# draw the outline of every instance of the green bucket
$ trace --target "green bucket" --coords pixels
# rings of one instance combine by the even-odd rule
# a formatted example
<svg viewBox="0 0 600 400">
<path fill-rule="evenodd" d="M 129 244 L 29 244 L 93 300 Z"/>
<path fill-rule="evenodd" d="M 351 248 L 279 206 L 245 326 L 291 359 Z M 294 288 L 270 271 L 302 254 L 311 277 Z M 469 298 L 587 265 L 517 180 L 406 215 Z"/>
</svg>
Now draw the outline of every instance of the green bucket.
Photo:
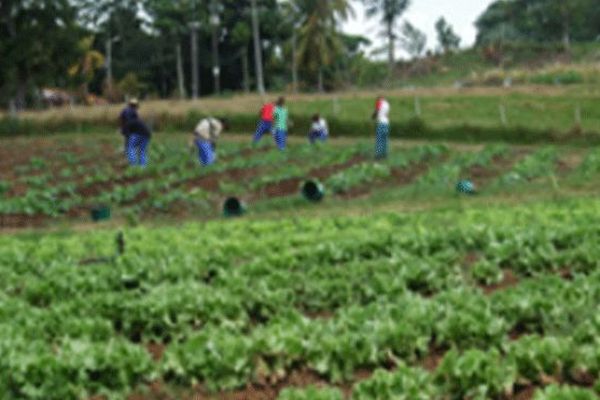
<svg viewBox="0 0 600 400">
<path fill-rule="evenodd" d="M 90 211 L 90 215 L 93 221 L 96 222 L 105 221 L 110 219 L 111 217 L 111 209 L 109 206 L 105 206 L 101 205 L 103 206 L 97 206 L 93 207 Z"/>
<path fill-rule="evenodd" d="M 303 197 L 307 200 L 313 202 L 319 202 L 323 200 L 325 196 L 325 189 L 323 185 L 319 181 L 315 180 L 309 180 L 304 182 L 301 188 L 301 192 Z"/>
<path fill-rule="evenodd" d="M 472 195 L 476 194 L 476 188 L 473 182 L 469 180 L 462 180 L 457 183 L 456 189 L 458 193 L 466 195 Z"/>
<path fill-rule="evenodd" d="M 236 197 L 232 197 L 225 200 L 223 204 L 223 215 L 226 217 L 239 217 L 245 214 L 247 210 L 246 204 Z"/>
</svg>

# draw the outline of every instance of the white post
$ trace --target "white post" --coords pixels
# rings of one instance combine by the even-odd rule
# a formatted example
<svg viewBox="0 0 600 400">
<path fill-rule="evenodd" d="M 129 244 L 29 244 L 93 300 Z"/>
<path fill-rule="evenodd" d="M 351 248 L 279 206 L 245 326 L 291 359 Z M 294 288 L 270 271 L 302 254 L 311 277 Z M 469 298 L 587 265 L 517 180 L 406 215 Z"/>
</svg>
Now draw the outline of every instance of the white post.
<svg viewBox="0 0 600 400">
<path fill-rule="evenodd" d="M 17 118 L 18 116 L 18 109 L 16 103 L 14 99 L 10 99 L 9 104 L 9 114 L 11 118 Z"/>
<path fill-rule="evenodd" d="M 420 118 L 422 113 L 420 99 L 417 97 L 414 98 L 414 103 L 415 113 L 416 117 Z"/>
<path fill-rule="evenodd" d="M 508 124 L 506 109 L 506 108 L 504 104 L 500 104 L 499 106 L 500 118 L 501 124 L 506 127 Z"/>
<path fill-rule="evenodd" d="M 575 109 L 575 122 L 577 126 L 581 126 L 582 122 L 582 118 L 581 105 L 579 104 L 578 103 Z"/>
<path fill-rule="evenodd" d="M 336 95 L 333 99 L 333 111 L 335 115 L 337 115 L 341 112 L 341 108 L 340 104 L 339 99 Z"/>
<path fill-rule="evenodd" d="M 199 93 L 199 81 L 198 48 L 198 30 L 200 27 L 200 22 L 190 22 L 191 36 L 191 51 L 192 85 L 192 97 L 194 100 L 198 99 Z"/>
</svg>

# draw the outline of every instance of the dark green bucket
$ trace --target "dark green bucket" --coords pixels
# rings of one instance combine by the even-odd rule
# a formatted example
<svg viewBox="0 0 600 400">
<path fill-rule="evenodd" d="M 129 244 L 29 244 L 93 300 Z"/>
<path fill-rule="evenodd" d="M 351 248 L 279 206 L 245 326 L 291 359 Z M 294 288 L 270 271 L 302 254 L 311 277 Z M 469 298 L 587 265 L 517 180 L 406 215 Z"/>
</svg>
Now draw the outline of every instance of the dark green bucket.
<svg viewBox="0 0 600 400">
<path fill-rule="evenodd" d="M 247 210 L 246 206 L 239 198 L 232 197 L 225 200 L 223 204 L 223 215 L 226 217 L 239 217 L 245 214 Z"/>
<path fill-rule="evenodd" d="M 307 200 L 313 202 L 319 202 L 323 200 L 325 196 L 325 189 L 323 185 L 319 181 L 315 180 L 309 180 L 304 182 L 301 188 L 301 192 L 303 197 Z"/>
<path fill-rule="evenodd" d="M 96 222 L 105 221 L 110 219 L 111 217 L 111 208 L 108 206 L 94 206 L 90 211 L 90 215 L 93 221 Z"/>
</svg>

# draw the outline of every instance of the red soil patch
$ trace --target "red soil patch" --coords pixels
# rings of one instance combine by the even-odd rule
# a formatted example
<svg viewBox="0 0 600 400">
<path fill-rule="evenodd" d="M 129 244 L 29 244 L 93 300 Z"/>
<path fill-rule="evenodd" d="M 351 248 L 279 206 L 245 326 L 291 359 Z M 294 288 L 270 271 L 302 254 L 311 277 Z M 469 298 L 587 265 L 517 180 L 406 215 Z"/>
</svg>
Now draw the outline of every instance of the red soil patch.
<svg viewBox="0 0 600 400">
<path fill-rule="evenodd" d="M 340 172 L 367 160 L 364 156 L 358 155 L 343 163 L 331 165 L 314 169 L 310 171 L 307 175 L 311 178 L 315 179 L 324 180 L 339 172 Z"/>
<path fill-rule="evenodd" d="M 291 178 L 278 182 L 269 184 L 260 190 L 261 194 L 269 198 L 284 197 L 293 195 L 298 193 L 301 185 L 304 180 L 303 178 Z"/>
<path fill-rule="evenodd" d="M 436 347 L 435 345 L 431 344 L 428 352 L 426 356 L 422 360 L 420 364 L 422 368 L 430 372 L 434 372 L 438 368 L 445 356 L 448 350 L 441 349 Z"/>
<path fill-rule="evenodd" d="M 296 387 L 300 388 L 312 385 L 321 386 L 327 386 L 331 384 L 311 371 L 305 370 L 293 372 L 276 384 L 252 384 L 241 390 L 224 392 L 216 394 L 211 394 L 201 388 L 198 389 L 192 394 L 183 398 L 187 400 L 207 400 L 211 399 L 228 400 L 276 400 L 282 390 L 286 388 L 292 388 Z"/>
<path fill-rule="evenodd" d="M 15 214 L 0 214 L 0 228 L 17 228 L 38 227 L 42 226 L 48 221 L 50 217 L 38 214 L 37 215 Z"/>
<path fill-rule="evenodd" d="M 428 163 L 424 162 L 420 162 L 411 165 L 406 168 L 395 168 L 391 170 L 391 179 L 384 179 L 377 182 L 373 182 L 353 188 L 346 192 L 339 195 L 342 199 L 355 199 L 360 197 L 367 196 L 375 190 L 387 187 L 391 184 L 397 187 L 407 186 L 414 182 L 415 180 L 429 169 Z"/>
<path fill-rule="evenodd" d="M 499 155 L 493 158 L 491 163 L 489 166 L 475 165 L 464 171 L 465 176 L 472 180 L 477 187 L 482 187 L 501 175 L 503 173 L 507 171 L 520 160 L 530 153 L 526 150 L 520 150 L 510 155 L 506 156 Z"/>
<path fill-rule="evenodd" d="M 492 285 L 487 286 L 483 286 L 484 293 L 488 295 L 495 293 L 495 292 L 516 286 L 519 282 L 519 279 L 512 270 L 506 269 L 504 271 L 504 275 L 503 279 L 500 283 Z"/>
<path fill-rule="evenodd" d="M 471 267 L 479 260 L 480 256 L 478 253 L 474 252 L 469 252 L 464 258 L 461 264 L 468 268 Z"/>
<path fill-rule="evenodd" d="M 361 156 L 356 156 L 351 159 L 343 163 L 315 168 L 306 173 L 306 175 L 302 177 L 295 177 L 282 180 L 278 182 L 268 184 L 249 195 L 249 198 L 253 200 L 261 197 L 274 198 L 290 196 L 298 194 L 302 183 L 307 179 L 316 179 L 322 181 L 339 172 L 349 168 L 366 160 Z"/>
<path fill-rule="evenodd" d="M 166 349 L 166 347 L 164 344 L 151 342 L 147 344 L 146 348 L 152 357 L 152 358 L 155 362 L 159 362 L 162 358 Z"/>
<path fill-rule="evenodd" d="M 219 183 L 222 182 L 232 181 L 237 182 L 242 182 L 259 174 L 262 169 L 260 168 L 240 168 L 236 169 L 228 170 L 219 173 L 200 176 L 200 177 L 187 180 L 175 185 L 175 187 L 182 186 L 187 190 L 191 190 L 196 188 L 200 188 L 207 191 L 214 192 L 219 190 Z"/>
<path fill-rule="evenodd" d="M 535 386 L 529 386 L 519 389 L 513 394 L 512 399 L 515 400 L 530 400 L 534 398 L 535 393 L 537 389 Z"/>
</svg>

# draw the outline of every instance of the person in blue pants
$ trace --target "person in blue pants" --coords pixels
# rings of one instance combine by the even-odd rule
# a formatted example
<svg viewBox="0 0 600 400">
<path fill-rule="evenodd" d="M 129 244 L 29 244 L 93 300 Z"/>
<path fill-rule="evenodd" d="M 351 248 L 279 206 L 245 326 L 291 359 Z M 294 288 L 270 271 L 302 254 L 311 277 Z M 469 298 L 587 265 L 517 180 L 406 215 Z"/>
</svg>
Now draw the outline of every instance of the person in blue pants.
<svg viewBox="0 0 600 400">
<path fill-rule="evenodd" d="M 315 144 L 318 141 L 326 142 L 329 136 L 329 131 L 327 121 L 318 114 L 315 114 L 312 119 L 311 128 L 309 134 L 309 140 L 311 144 Z"/>
<path fill-rule="evenodd" d="M 126 127 L 128 123 L 139 118 L 138 114 L 139 104 L 138 99 L 132 98 L 128 103 L 128 105 L 124 108 L 120 114 L 119 118 L 119 122 L 121 133 L 124 138 L 124 151 L 127 155 L 127 147 L 128 139 L 126 131 Z"/>
<path fill-rule="evenodd" d="M 373 113 L 373 118 L 376 122 L 376 135 L 375 154 L 375 158 L 379 160 L 387 158 L 388 154 L 390 127 L 390 123 L 389 116 L 391 107 L 388 101 L 383 97 L 379 97 L 377 100 L 374 115 Z"/>
<path fill-rule="evenodd" d="M 216 151 L 216 143 L 221 134 L 226 127 L 226 123 L 223 119 L 209 118 L 202 119 L 196 127 L 193 133 L 193 140 L 198 150 L 198 155 L 200 163 L 204 166 L 208 166 L 214 164 L 217 158 Z"/>
<path fill-rule="evenodd" d="M 285 98 L 282 97 L 278 99 L 276 107 L 274 113 L 274 120 L 275 130 L 274 135 L 276 144 L 280 151 L 284 151 L 287 146 L 288 124 L 288 111 L 285 105 Z"/>
<path fill-rule="evenodd" d="M 130 166 L 140 166 L 144 167 L 147 166 L 147 150 L 151 137 L 151 132 L 147 125 L 140 119 L 136 118 L 127 123 L 125 127 L 125 131 L 127 139 L 127 158 Z"/>
<path fill-rule="evenodd" d="M 262 138 L 266 133 L 272 133 L 273 129 L 273 124 L 275 108 L 275 103 L 266 103 L 262 108 L 260 112 L 260 120 L 258 124 L 257 129 L 254 135 L 253 144 L 258 144 Z"/>
</svg>

